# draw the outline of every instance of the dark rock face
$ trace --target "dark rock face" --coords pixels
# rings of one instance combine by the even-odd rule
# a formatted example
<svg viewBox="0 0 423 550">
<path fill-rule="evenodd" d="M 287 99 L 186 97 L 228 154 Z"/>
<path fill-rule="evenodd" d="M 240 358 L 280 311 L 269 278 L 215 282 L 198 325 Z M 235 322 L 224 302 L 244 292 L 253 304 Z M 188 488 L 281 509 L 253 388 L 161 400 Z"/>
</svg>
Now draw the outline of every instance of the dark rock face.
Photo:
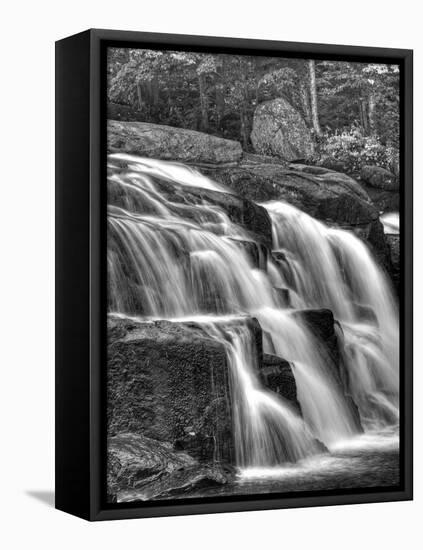
<svg viewBox="0 0 423 550">
<path fill-rule="evenodd" d="M 398 191 L 390 191 L 376 188 L 372 187 L 365 182 L 361 181 L 363 187 L 366 191 L 379 213 L 392 212 L 398 212 L 400 208 L 400 195 Z"/>
<path fill-rule="evenodd" d="M 342 345 L 337 336 L 337 331 L 342 331 L 341 325 L 334 319 L 332 311 L 327 309 L 309 309 L 296 311 L 291 314 L 300 319 L 316 337 L 316 341 L 319 346 L 321 355 L 326 358 L 326 364 L 330 372 L 335 383 L 342 388 L 346 400 L 348 404 L 349 408 L 355 419 L 357 429 L 361 431 L 363 430 L 358 409 L 349 392 L 349 385 L 348 374 L 343 363 L 342 355 L 340 347 Z"/>
<path fill-rule="evenodd" d="M 256 202 L 263 202 L 273 200 L 283 200 L 299 208 L 312 216 L 325 221 L 353 226 L 369 224 L 378 218 L 378 213 L 360 184 L 346 175 L 330 171 L 314 175 L 301 171 L 289 169 L 284 166 L 275 164 L 246 165 L 242 163 L 238 167 L 209 170 L 204 171 L 217 181 L 227 186 L 239 195 Z"/>
<path fill-rule="evenodd" d="M 233 453 L 232 426 L 229 386 L 230 382 L 225 349 L 222 344 L 208 337 L 194 324 L 169 322 L 165 321 L 139 323 L 111 317 L 109 321 L 108 344 L 108 432 L 110 436 L 123 432 L 135 432 L 156 440 L 174 445 L 177 441 L 180 449 L 184 447 L 182 443 L 187 437 L 191 438 L 189 447 L 191 455 L 200 459 L 232 461 Z"/>
<path fill-rule="evenodd" d="M 192 457 L 186 453 L 173 450 L 171 444 L 151 439 L 142 435 L 128 432 L 115 435 L 108 440 L 108 483 L 109 501 L 144 500 L 155 498 L 161 498 L 190 491 L 194 488 L 205 487 L 227 483 L 232 475 L 231 469 L 210 465 L 206 466 L 200 464 Z"/>
<path fill-rule="evenodd" d="M 359 228 L 356 232 L 356 234 L 369 244 L 379 263 L 390 276 L 392 276 L 392 267 L 388 244 L 386 238 L 383 227 L 383 225 L 378 218 L 366 227 Z"/>
<path fill-rule="evenodd" d="M 241 145 L 237 142 L 190 130 L 141 122 L 129 122 L 114 120 L 109 120 L 107 130 L 108 152 L 124 152 L 152 158 L 167 160 L 176 160 L 188 163 L 210 163 L 217 164 L 234 163 L 240 160 L 242 153 Z"/>
<path fill-rule="evenodd" d="M 215 466 L 196 465 L 190 468 L 178 470 L 167 476 L 159 478 L 146 486 L 142 487 L 135 491 L 122 491 L 118 497 L 119 502 L 139 500 L 164 499 L 174 496 L 181 496 L 186 493 L 189 495 L 193 491 L 226 484 L 229 478 L 225 471 L 220 468 Z"/>
<path fill-rule="evenodd" d="M 300 318 L 302 322 L 306 324 L 308 328 L 312 331 L 321 342 L 323 342 L 334 362 L 338 364 L 339 357 L 339 353 L 337 340 L 334 328 L 335 320 L 332 311 L 328 309 L 307 309 L 293 312 L 292 316 Z"/>
<path fill-rule="evenodd" d="M 301 415 L 301 408 L 297 398 L 297 388 L 291 364 L 287 361 L 275 355 L 265 353 L 261 364 L 260 373 L 260 377 L 264 385 L 284 398 L 289 401 L 293 408 L 297 410 Z"/>
<path fill-rule="evenodd" d="M 357 303 L 355 303 L 354 306 L 355 312 L 359 317 L 361 321 L 366 322 L 370 322 L 374 324 L 377 324 L 377 318 L 375 313 L 373 309 L 369 306 Z"/>
<path fill-rule="evenodd" d="M 390 256 L 392 267 L 392 278 L 395 285 L 397 289 L 399 288 L 400 276 L 400 237 L 401 236 L 397 235 L 390 234 L 386 236 L 389 248 Z"/>
<path fill-rule="evenodd" d="M 281 307 L 292 307 L 291 300 L 290 291 L 289 289 L 284 287 L 285 288 L 274 287 L 273 290 L 274 293 L 278 302 Z"/>
<path fill-rule="evenodd" d="M 178 469 L 191 467 L 196 463 L 195 459 L 182 452 L 175 452 L 169 443 L 157 441 L 139 434 L 127 432 L 118 434 L 109 438 L 108 443 L 108 462 L 109 488 L 124 487 L 136 487 L 151 481 L 164 473 L 168 474 Z"/>
<path fill-rule="evenodd" d="M 361 179 L 371 186 L 377 188 L 389 191 L 399 191 L 399 182 L 397 177 L 389 171 L 383 168 L 378 166 L 373 166 L 367 165 L 362 167 L 361 172 Z"/>
<path fill-rule="evenodd" d="M 342 173 L 346 173 L 348 172 L 348 168 L 347 163 L 341 160 L 333 158 L 334 157 L 325 157 L 321 162 L 321 166 L 328 169 L 336 171 Z"/>
<path fill-rule="evenodd" d="M 110 101 L 107 105 L 107 118 L 111 120 L 122 121 L 141 121 L 140 113 L 136 111 L 129 106 L 115 103 L 110 103 Z"/>
<path fill-rule="evenodd" d="M 268 248 L 261 244 L 254 241 L 248 241 L 240 239 L 231 238 L 230 240 L 236 244 L 241 249 L 246 253 L 252 264 L 254 268 L 266 270 L 267 259 L 268 255 Z"/>
<path fill-rule="evenodd" d="M 269 155 L 274 155 L 288 161 L 310 157 L 314 153 L 314 148 L 310 131 L 307 127 L 304 120 L 299 112 L 284 98 L 278 98 L 273 100 L 264 102 L 258 106 L 254 114 L 251 141 L 256 152 L 262 154 Z"/>
</svg>

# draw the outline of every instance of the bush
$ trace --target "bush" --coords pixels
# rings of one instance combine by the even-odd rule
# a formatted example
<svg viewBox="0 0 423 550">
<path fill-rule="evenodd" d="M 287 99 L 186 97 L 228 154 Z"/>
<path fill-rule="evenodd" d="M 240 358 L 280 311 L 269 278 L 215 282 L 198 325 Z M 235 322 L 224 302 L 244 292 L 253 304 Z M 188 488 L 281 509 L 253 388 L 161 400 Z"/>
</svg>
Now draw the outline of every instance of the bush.
<svg viewBox="0 0 423 550">
<path fill-rule="evenodd" d="M 342 165 L 347 173 L 358 174 L 364 165 L 375 165 L 383 167 L 398 175 L 399 153 L 398 149 L 391 145 L 385 145 L 381 143 L 380 138 L 376 135 L 367 136 L 362 133 L 360 128 L 354 127 L 340 132 L 324 134 L 319 140 L 317 151 L 317 158 L 314 159 L 317 163 L 328 167 Z"/>
</svg>

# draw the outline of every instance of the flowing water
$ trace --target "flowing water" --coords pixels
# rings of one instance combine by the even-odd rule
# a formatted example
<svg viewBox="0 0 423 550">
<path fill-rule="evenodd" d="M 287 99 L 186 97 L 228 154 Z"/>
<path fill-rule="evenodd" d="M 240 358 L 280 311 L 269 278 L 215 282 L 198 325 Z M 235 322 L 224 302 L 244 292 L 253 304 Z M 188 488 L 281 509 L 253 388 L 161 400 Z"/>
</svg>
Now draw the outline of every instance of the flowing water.
<svg viewBox="0 0 423 550">
<path fill-rule="evenodd" d="M 390 212 L 382 215 L 380 219 L 383 225 L 385 233 L 390 234 L 399 234 L 399 212 Z"/>
<path fill-rule="evenodd" d="M 362 441 L 362 426 L 368 436 L 377 438 L 387 430 L 395 434 L 398 423 L 398 307 L 388 281 L 365 244 L 350 232 L 329 227 L 282 201 L 264 204 L 271 218 L 273 237 L 272 254 L 267 254 L 247 229 L 231 221 L 224 208 L 225 200 L 231 201 L 232 192 L 184 165 L 113 153 L 108 160 L 108 255 L 109 311 L 147 319 L 194 320 L 209 336 L 224 344 L 231 370 L 234 432 L 237 465 L 245 479 L 277 474 L 281 467 L 306 469 L 322 452 L 321 441 L 335 455 L 345 442 Z M 303 416 L 286 400 L 262 386 L 258 375 L 257 352 L 248 321 L 252 317 L 257 319 L 264 333 L 264 351 L 278 355 L 291 363 Z M 337 382 L 325 348 L 298 311 L 308 308 L 327 308 L 333 312 L 341 350 L 342 386 Z"/>
</svg>

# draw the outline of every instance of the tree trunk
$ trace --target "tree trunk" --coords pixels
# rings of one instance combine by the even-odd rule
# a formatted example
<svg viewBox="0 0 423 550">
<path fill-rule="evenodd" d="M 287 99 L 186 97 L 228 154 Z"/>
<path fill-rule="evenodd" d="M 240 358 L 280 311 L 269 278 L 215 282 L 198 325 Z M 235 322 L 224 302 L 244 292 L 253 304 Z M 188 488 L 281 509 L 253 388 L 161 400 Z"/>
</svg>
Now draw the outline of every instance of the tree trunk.
<svg viewBox="0 0 423 550">
<path fill-rule="evenodd" d="M 371 134 L 374 134 L 376 129 L 375 118 L 375 111 L 376 103 L 375 96 L 371 93 L 369 97 L 368 104 L 368 112 L 369 130 Z"/>
<path fill-rule="evenodd" d="M 247 117 L 245 112 L 243 108 L 241 108 L 240 111 L 240 132 L 242 145 L 244 150 L 247 148 L 249 135 L 248 134 L 248 127 Z"/>
<path fill-rule="evenodd" d="M 306 86 L 302 83 L 300 86 L 300 95 L 302 108 L 304 115 L 304 117 L 308 125 L 311 126 L 313 125 L 312 118 L 310 104 L 309 95 L 308 95 Z"/>
<path fill-rule="evenodd" d="M 310 88 L 311 108 L 313 128 L 317 136 L 321 136 L 322 132 L 320 127 L 318 111 L 317 92 L 316 81 L 315 68 L 315 64 L 314 60 L 309 60 L 308 63 L 309 70 Z"/>
<path fill-rule="evenodd" d="M 157 77 L 154 77 L 151 83 L 152 85 L 152 93 L 153 105 L 156 106 L 158 105 L 159 101 L 159 85 Z"/>
<path fill-rule="evenodd" d="M 138 81 L 136 85 L 137 93 L 138 104 L 138 108 L 141 112 L 143 105 L 142 98 L 142 94 L 141 85 Z"/>
<path fill-rule="evenodd" d="M 221 128 L 221 124 L 224 114 L 224 108 L 225 104 L 224 99 L 223 82 L 217 82 L 216 85 L 215 91 L 216 111 L 217 125 L 219 130 Z"/>
<path fill-rule="evenodd" d="M 225 106 L 225 88 L 223 76 L 224 74 L 224 64 L 223 59 L 219 64 L 219 59 L 216 69 L 217 74 L 215 84 L 215 93 L 216 115 L 216 121 L 218 130 L 221 130 L 222 120 L 224 116 Z"/>
<path fill-rule="evenodd" d="M 366 101 L 362 99 L 361 98 L 359 107 L 360 109 L 360 118 L 362 127 L 365 135 L 368 135 L 369 131 L 368 116 L 366 102 Z"/>
<path fill-rule="evenodd" d="M 198 76 L 199 86 L 200 104 L 201 118 L 201 122 L 200 126 L 203 131 L 207 131 L 209 126 L 208 121 L 207 99 L 205 91 L 205 75 L 201 73 Z"/>
</svg>

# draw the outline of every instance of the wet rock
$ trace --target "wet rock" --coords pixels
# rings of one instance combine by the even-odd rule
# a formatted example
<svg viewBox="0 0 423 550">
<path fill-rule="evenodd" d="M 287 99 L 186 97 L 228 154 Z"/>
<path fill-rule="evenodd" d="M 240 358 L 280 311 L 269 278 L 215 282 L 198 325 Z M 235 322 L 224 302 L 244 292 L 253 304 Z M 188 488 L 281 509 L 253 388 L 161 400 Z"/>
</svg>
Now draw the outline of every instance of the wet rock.
<svg viewBox="0 0 423 550">
<path fill-rule="evenodd" d="M 229 188 L 226 193 L 210 189 L 183 186 L 179 186 L 164 179 L 152 177 L 155 185 L 161 194 L 168 202 L 167 207 L 187 219 L 191 219 L 202 225 L 216 222 L 216 215 L 212 218 L 213 213 L 205 211 L 201 206 L 216 206 L 227 215 L 230 221 L 243 227 L 252 239 L 271 249 L 272 239 L 272 224 L 267 210 L 244 196 L 238 196 Z M 115 185 L 113 180 L 109 179 L 108 192 L 108 200 L 110 204 L 135 212 L 149 213 L 148 206 L 136 192 L 131 192 L 131 188 Z M 201 170 L 206 173 L 211 170 Z"/>
<path fill-rule="evenodd" d="M 252 264 L 254 268 L 266 270 L 267 261 L 268 253 L 268 249 L 262 244 L 258 243 L 254 241 L 246 241 L 242 239 L 234 238 L 229 239 L 242 249 L 246 253 Z"/>
<path fill-rule="evenodd" d="M 272 253 L 272 258 L 277 262 L 287 262 L 286 252 L 279 250 L 273 250 Z"/>
<path fill-rule="evenodd" d="M 150 482 L 165 474 L 180 469 L 189 468 L 196 464 L 196 460 L 184 452 L 175 452 L 170 443 L 158 441 L 139 434 L 124 431 L 108 438 L 108 488 L 111 493 L 116 493 L 118 488 L 129 487 L 133 488 Z"/>
<path fill-rule="evenodd" d="M 292 315 L 300 319 L 315 337 L 315 343 L 319 349 L 319 354 L 323 357 L 334 382 L 341 387 L 346 401 L 355 420 L 357 430 L 362 431 L 362 427 L 359 412 L 356 404 L 352 398 L 349 391 L 348 375 L 344 364 L 338 336 L 338 331 L 342 332 L 342 328 L 338 321 L 334 319 L 332 311 L 328 309 L 305 309 L 293 312 Z"/>
<path fill-rule="evenodd" d="M 375 188 L 368 185 L 362 181 L 362 185 L 368 194 L 371 200 L 380 214 L 388 212 L 398 212 L 400 208 L 400 195 L 398 191 L 391 191 Z"/>
<path fill-rule="evenodd" d="M 385 236 L 388 243 L 389 249 L 392 268 L 392 277 L 394 284 L 398 291 L 400 280 L 400 236 L 398 235 L 390 234 Z"/>
<path fill-rule="evenodd" d="M 233 163 L 239 161 L 242 155 L 241 143 L 186 129 L 141 122 L 128 122 L 109 119 L 107 129 L 107 147 L 109 152 L 123 152 L 153 158 L 167 160 L 176 160 L 188 163 L 207 163 L 218 164 Z"/>
<path fill-rule="evenodd" d="M 186 453 L 175 451 L 169 443 L 157 441 L 139 434 L 126 432 L 108 438 L 108 502 L 122 502 L 128 500 L 146 500 L 179 494 L 198 488 L 224 484 L 233 476 L 233 470 L 229 468 L 223 468 L 217 465 L 201 465 L 191 456 Z"/>
<path fill-rule="evenodd" d="M 248 199 L 259 203 L 273 200 L 282 200 L 287 202 L 316 218 L 326 222 L 353 227 L 370 223 L 378 218 L 378 212 L 365 191 L 357 181 L 344 174 L 330 171 L 315 175 L 299 170 L 293 170 L 279 164 L 246 165 L 241 162 L 238 166 L 229 168 L 217 168 L 205 170 L 204 173 L 233 190 L 237 194 Z"/>
<path fill-rule="evenodd" d="M 271 252 L 271 257 L 273 261 L 278 267 L 282 272 L 286 282 L 291 288 L 295 288 L 296 284 L 295 274 L 291 263 L 288 259 L 285 252 L 279 250 L 275 250 Z M 290 295 L 289 300 L 290 302 Z"/>
<path fill-rule="evenodd" d="M 392 266 L 389 252 L 389 248 L 383 226 L 379 218 L 368 224 L 354 228 L 355 234 L 367 244 L 373 253 L 381 267 L 390 275 L 392 275 Z"/>
<path fill-rule="evenodd" d="M 265 353 L 261 364 L 260 373 L 260 377 L 264 385 L 285 399 L 288 400 L 292 407 L 301 414 L 301 408 L 297 396 L 297 388 L 291 364 L 287 361 L 275 355 Z"/>
<path fill-rule="evenodd" d="M 377 323 L 377 318 L 375 313 L 373 309 L 369 306 L 357 303 L 354 304 L 354 309 L 357 316 L 359 317 L 360 321 L 367 322 L 369 322 L 376 325 Z"/>
<path fill-rule="evenodd" d="M 334 317 L 332 311 L 328 309 L 306 309 L 297 311 L 292 314 L 295 317 L 299 317 L 318 337 L 320 339 L 326 342 L 331 340 L 335 336 L 334 327 Z"/>
<path fill-rule="evenodd" d="M 292 307 L 290 295 L 290 290 L 287 288 L 282 288 L 274 287 L 273 290 L 274 293 L 277 301 L 280 307 Z"/>
<path fill-rule="evenodd" d="M 228 368 L 226 353 L 223 345 L 209 337 L 194 323 L 174 323 L 165 321 L 149 322 L 134 322 L 110 316 L 108 323 L 108 370 L 107 374 L 108 408 L 108 432 L 110 436 L 123 432 L 135 432 L 156 440 L 173 444 L 191 431 L 196 434 L 198 445 L 190 448 L 191 454 L 202 459 L 233 461 L 232 424 Z M 211 414 L 216 406 L 219 414 Z"/>
<path fill-rule="evenodd" d="M 326 174 L 331 171 L 331 170 L 323 166 L 308 165 L 299 163 L 291 163 L 290 166 L 291 169 L 302 172 L 314 175 L 321 175 Z"/>
<path fill-rule="evenodd" d="M 234 476 L 228 476 L 226 472 L 219 467 L 211 466 L 196 465 L 190 468 L 175 471 L 135 490 L 127 490 L 119 491 L 117 497 L 117 502 L 132 502 L 138 500 L 164 499 L 176 496 L 190 495 L 193 491 L 206 489 L 227 484 Z"/>
<path fill-rule="evenodd" d="M 366 182 L 369 185 L 373 187 L 389 191 L 399 191 L 399 181 L 397 177 L 388 170 L 378 166 L 366 165 L 362 167 L 360 175 L 362 180 Z"/>
<path fill-rule="evenodd" d="M 274 345 L 273 342 L 271 334 L 268 332 L 263 330 L 262 333 L 263 351 L 264 352 L 262 353 L 275 355 L 276 354 L 276 350 Z"/>
<path fill-rule="evenodd" d="M 310 157 L 314 151 L 314 146 L 310 131 L 307 126 L 301 114 L 284 98 L 278 98 L 273 100 L 264 102 L 257 107 L 254 114 L 251 141 L 256 152 L 261 154 L 270 155 L 274 155 L 288 161 Z"/>
<path fill-rule="evenodd" d="M 245 318 L 243 321 L 249 329 L 251 336 L 254 342 L 254 346 L 256 353 L 257 360 L 257 364 L 260 364 L 262 362 L 263 354 L 263 332 L 260 324 L 258 320 L 253 317 Z"/>
</svg>

